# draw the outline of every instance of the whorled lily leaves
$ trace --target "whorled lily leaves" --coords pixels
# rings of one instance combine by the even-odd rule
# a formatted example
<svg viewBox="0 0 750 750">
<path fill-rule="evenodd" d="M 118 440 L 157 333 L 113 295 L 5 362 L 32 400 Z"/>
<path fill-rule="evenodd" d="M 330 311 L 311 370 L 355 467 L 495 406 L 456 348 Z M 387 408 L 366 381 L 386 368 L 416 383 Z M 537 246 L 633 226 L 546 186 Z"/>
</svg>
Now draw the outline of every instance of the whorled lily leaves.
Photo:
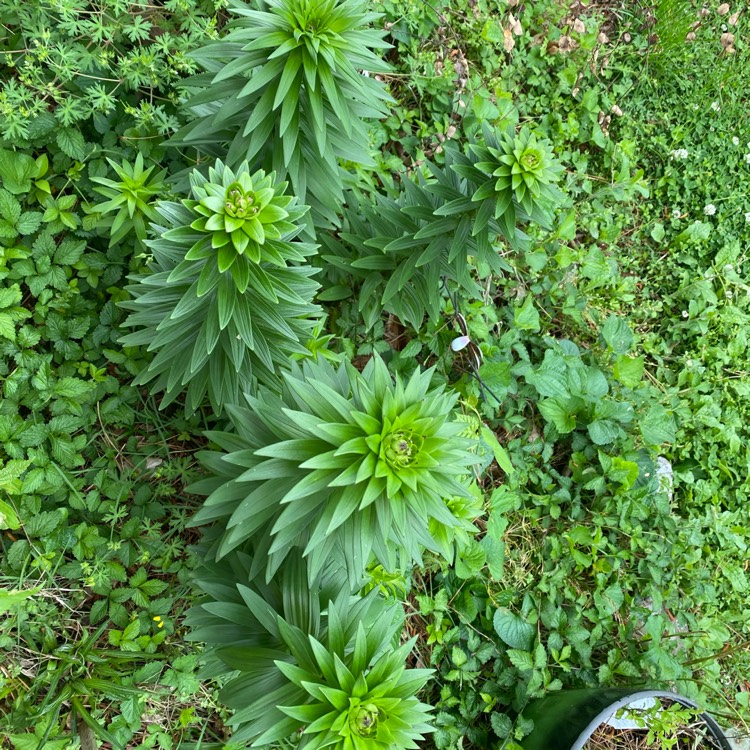
<svg viewBox="0 0 750 750">
<path fill-rule="evenodd" d="M 234 712 L 230 717 L 234 741 L 250 741 L 253 747 L 275 746 L 292 736 L 296 747 L 307 750 L 401 750 L 415 747 L 431 729 L 430 707 L 416 697 L 431 672 L 425 669 L 407 669 L 405 663 L 415 640 L 401 644 L 404 610 L 395 600 L 385 600 L 374 591 L 365 596 L 353 596 L 336 562 L 326 565 L 315 587 L 309 587 L 306 564 L 297 551 L 290 554 L 270 584 L 253 577 L 251 558 L 264 552 L 262 547 L 250 547 L 245 551 L 235 550 L 220 562 L 206 562 L 197 579 L 205 595 L 203 603 L 192 608 L 186 617 L 191 639 L 206 642 L 207 675 L 226 678 L 218 698 Z"/>
<path fill-rule="evenodd" d="M 388 571 L 420 560 L 422 549 L 444 549 L 429 532 L 431 518 L 445 528 L 460 525 L 446 504 L 449 497 L 469 495 L 473 464 L 477 462 L 472 440 L 459 435 L 465 425 L 451 419 L 457 396 L 431 385 L 432 371 L 416 371 L 408 381 L 393 380 L 382 360 L 374 356 L 361 374 L 347 363 L 336 368 L 324 361 L 306 362 L 286 375 L 281 397 L 264 391 L 247 399 L 248 406 L 229 409 L 235 433 L 211 433 L 211 437 L 226 453 L 202 454 L 214 477 L 194 485 L 193 491 L 209 495 L 192 522 L 196 525 L 219 520 L 225 529 L 215 550 L 219 558 L 255 535 L 271 535 L 266 575 L 271 576 L 291 550 L 297 548 L 308 554 L 313 575 L 334 549 L 346 560 L 352 580 L 359 578 L 373 555 Z"/>
<path fill-rule="evenodd" d="M 496 215 L 500 215 L 509 209 L 512 197 L 518 202 L 528 214 L 532 214 L 536 205 L 552 195 L 548 187 L 558 180 L 563 170 L 553 153 L 551 143 L 533 133 L 526 126 L 517 134 L 512 127 L 498 138 L 488 138 L 486 144 L 471 146 L 479 160 L 474 167 L 494 180 L 489 180 L 474 193 L 473 200 L 485 200 L 494 193 L 496 197 Z"/>
<path fill-rule="evenodd" d="M 179 203 L 162 201 L 156 208 L 160 225 L 153 228 L 156 236 L 147 243 L 153 255 L 150 273 L 135 277 L 128 289 L 133 298 L 120 304 L 133 312 L 124 324 L 139 329 L 121 339 L 127 345 L 142 345 L 156 354 L 135 381 L 136 385 L 152 381 L 152 392 L 164 391 L 164 406 L 185 391 L 187 411 L 197 410 L 207 395 L 214 413 L 220 414 L 227 403 L 239 403 L 243 391 L 254 389 L 258 382 L 279 386 L 279 372 L 293 356 L 305 356 L 309 353 L 303 342 L 308 341 L 322 311 L 312 302 L 318 287 L 311 278 L 316 271 L 303 263 L 316 251 L 315 245 L 299 241 L 300 221 L 307 209 L 286 193 L 287 184 L 261 171 L 251 173 L 246 162 L 234 171 L 218 160 L 205 175 L 196 170 L 191 174 L 191 194 Z"/>
</svg>

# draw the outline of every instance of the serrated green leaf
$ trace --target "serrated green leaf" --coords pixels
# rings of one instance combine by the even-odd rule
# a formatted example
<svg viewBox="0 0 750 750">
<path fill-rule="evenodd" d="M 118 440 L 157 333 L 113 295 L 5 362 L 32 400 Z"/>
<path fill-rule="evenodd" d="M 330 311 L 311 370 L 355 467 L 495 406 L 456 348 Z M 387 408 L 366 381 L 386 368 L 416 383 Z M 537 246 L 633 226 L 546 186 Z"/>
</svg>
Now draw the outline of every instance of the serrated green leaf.
<svg viewBox="0 0 750 750">
<path fill-rule="evenodd" d="M 560 434 L 566 434 L 572 432 L 576 426 L 576 415 L 572 413 L 566 401 L 561 399 L 550 399 L 543 399 L 538 405 L 539 410 L 546 420 L 553 423 Z"/>
<path fill-rule="evenodd" d="M 649 409 L 647 413 L 640 422 L 640 431 L 645 443 L 649 445 L 658 446 L 664 443 L 671 443 L 675 441 L 676 437 L 676 430 L 674 418 L 662 405 L 654 405 Z"/>
<path fill-rule="evenodd" d="M 530 649 L 535 635 L 535 630 L 533 626 L 525 621 L 518 615 L 505 608 L 499 608 L 495 613 L 493 617 L 493 624 L 495 631 L 502 641 L 510 648 L 525 651 Z"/>
<path fill-rule="evenodd" d="M 602 419 L 591 422 L 587 427 L 588 432 L 592 441 L 597 445 L 605 445 L 614 442 L 618 437 L 620 433 L 620 429 L 616 423 L 610 420 Z"/>
<path fill-rule="evenodd" d="M 58 129 L 56 137 L 56 141 L 62 152 L 71 158 L 78 161 L 83 161 L 86 156 L 86 150 L 84 138 L 80 131 L 74 128 L 71 127 Z"/>
<path fill-rule="evenodd" d="M 534 670 L 534 662 L 532 654 L 526 651 L 513 648 L 511 648 L 506 651 L 506 655 L 514 666 L 521 672 Z"/>
<path fill-rule="evenodd" d="M 615 315 L 610 315 L 604 325 L 601 332 L 603 338 L 608 348 L 614 353 L 620 355 L 626 354 L 632 347 L 634 342 L 634 338 L 631 330 L 626 321 L 620 317 Z"/>
</svg>

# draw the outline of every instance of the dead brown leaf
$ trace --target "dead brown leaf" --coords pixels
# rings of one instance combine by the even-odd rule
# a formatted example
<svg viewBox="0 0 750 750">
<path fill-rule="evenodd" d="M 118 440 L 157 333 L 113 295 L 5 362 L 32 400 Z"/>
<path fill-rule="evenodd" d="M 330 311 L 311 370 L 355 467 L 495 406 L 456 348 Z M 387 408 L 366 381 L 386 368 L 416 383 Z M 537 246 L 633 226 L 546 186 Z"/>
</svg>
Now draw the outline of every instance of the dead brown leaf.
<svg viewBox="0 0 750 750">
<path fill-rule="evenodd" d="M 723 48 L 726 49 L 730 47 L 734 44 L 735 39 L 734 34 L 730 33 L 723 33 L 720 38 L 720 42 Z"/>
<path fill-rule="evenodd" d="M 576 18 L 573 23 L 573 30 L 578 33 L 584 33 L 586 29 L 585 25 L 580 18 Z"/>
<path fill-rule="evenodd" d="M 598 115 L 598 122 L 602 131 L 605 136 L 608 136 L 608 131 L 611 120 L 611 116 L 606 114 L 601 110 Z"/>
<path fill-rule="evenodd" d="M 722 16 L 727 14 L 730 10 L 730 6 L 729 3 L 723 3 L 718 7 L 717 11 L 718 15 Z"/>
<path fill-rule="evenodd" d="M 576 49 L 579 45 L 573 38 L 568 35 L 564 35 L 559 38 L 557 45 L 558 50 L 562 55 L 567 54 Z"/>
<path fill-rule="evenodd" d="M 503 33 L 504 39 L 503 46 L 506 53 L 510 53 L 515 46 L 515 41 L 513 38 L 513 33 L 510 27 L 503 28 Z"/>
</svg>

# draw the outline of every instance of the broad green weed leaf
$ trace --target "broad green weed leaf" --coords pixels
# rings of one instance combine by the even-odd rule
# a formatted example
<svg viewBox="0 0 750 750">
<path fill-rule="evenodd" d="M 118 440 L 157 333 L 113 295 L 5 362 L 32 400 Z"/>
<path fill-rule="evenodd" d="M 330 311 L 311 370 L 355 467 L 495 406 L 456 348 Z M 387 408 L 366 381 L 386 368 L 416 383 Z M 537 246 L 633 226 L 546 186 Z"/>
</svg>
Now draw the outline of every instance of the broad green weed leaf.
<svg viewBox="0 0 750 750">
<path fill-rule="evenodd" d="M 614 376 L 625 386 L 631 388 L 636 388 L 641 382 L 644 370 L 644 360 L 643 356 L 633 357 L 623 354 L 617 357 L 614 367 Z"/>
<path fill-rule="evenodd" d="M 540 331 L 541 326 L 539 313 L 536 307 L 533 299 L 533 295 L 528 294 L 523 304 L 520 308 L 516 308 L 514 312 L 514 322 L 516 327 L 522 330 Z"/>
<path fill-rule="evenodd" d="M 4 189 L 16 195 L 28 192 L 32 185 L 32 178 L 36 175 L 37 169 L 34 159 L 22 153 L 0 148 L 0 183 Z"/>
<path fill-rule="evenodd" d="M 616 423 L 610 420 L 600 419 L 592 422 L 587 425 L 588 434 L 596 445 L 605 445 L 614 442 L 620 434 L 620 429 Z"/>
<path fill-rule="evenodd" d="M 538 403 L 539 410 L 547 421 L 552 422 L 560 434 L 565 434 L 572 432 L 576 426 L 576 418 L 575 414 L 571 413 L 566 401 L 559 399 L 545 399 Z"/>
<path fill-rule="evenodd" d="M 634 341 L 633 335 L 626 321 L 621 317 L 614 315 L 610 315 L 603 327 L 601 332 L 604 340 L 608 348 L 616 354 L 620 355 L 625 354 L 632 348 Z"/>
<path fill-rule="evenodd" d="M 530 650 L 536 632 L 534 627 L 518 615 L 506 608 L 502 607 L 497 609 L 493 617 L 493 624 L 495 631 L 502 641 L 512 649 L 526 651 Z"/>
<path fill-rule="evenodd" d="M 610 616 L 616 613 L 622 606 L 624 602 L 624 594 L 620 585 L 616 583 L 614 583 L 602 591 L 596 591 L 594 594 L 594 600 L 597 607 L 605 616 Z"/>
<path fill-rule="evenodd" d="M 0 614 L 7 612 L 41 590 L 41 586 L 32 589 L 18 590 L 0 589 Z"/>
<path fill-rule="evenodd" d="M 16 530 L 20 528 L 20 523 L 16 511 L 6 502 L 0 499 L 0 529 L 5 529 Z"/>
<path fill-rule="evenodd" d="M 674 417 L 661 405 L 654 405 L 649 409 L 647 413 L 642 419 L 640 423 L 640 428 L 641 434 L 646 444 L 655 446 L 674 442 L 676 438 L 676 429 Z"/>
</svg>

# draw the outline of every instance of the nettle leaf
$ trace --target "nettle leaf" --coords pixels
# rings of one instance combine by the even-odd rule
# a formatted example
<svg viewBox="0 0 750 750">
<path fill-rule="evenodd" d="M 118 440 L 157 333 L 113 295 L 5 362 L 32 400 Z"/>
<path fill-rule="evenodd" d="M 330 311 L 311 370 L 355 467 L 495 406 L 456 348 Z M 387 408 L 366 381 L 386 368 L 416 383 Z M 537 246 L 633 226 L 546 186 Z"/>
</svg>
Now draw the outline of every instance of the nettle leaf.
<svg viewBox="0 0 750 750">
<path fill-rule="evenodd" d="M 626 354 L 632 347 L 634 342 L 634 338 L 631 330 L 626 321 L 619 317 L 611 314 L 603 326 L 601 333 L 604 340 L 608 348 L 614 353 L 620 355 Z"/>
<path fill-rule="evenodd" d="M 533 296 L 529 294 L 520 308 L 516 308 L 514 312 L 514 323 L 517 328 L 524 330 L 539 331 L 541 326 L 539 313 L 534 303 Z"/>
<path fill-rule="evenodd" d="M 598 445 L 605 445 L 614 442 L 620 436 L 621 431 L 617 423 L 610 420 L 600 419 L 592 422 L 587 425 L 587 429 L 592 441 Z"/>
<path fill-rule="evenodd" d="M 78 161 L 83 161 L 86 156 L 86 145 L 82 134 L 78 129 L 69 127 L 67 128 L 62 128 L 57 131 L 56 140 L 57 144 L 64 153 L 71 158 Z"/>
<path fill-rule="evenodd" d="M 624 602 L 624 594 L 622 588 L 617 582 L 602 590 L 596 590 L 594 593 L 594 601 L 598 609 L 606 616 L 612 616 L 621 608 Z"/>
<path fill-rule="evenodd" d="M 512 649 L 523 651 L 530 651 L 535 633 L 535 628 L 518 615 L 505 608 L 499 608 L 495 613 L 493 617 L 493 624 L 495 631 L 502 641 Z"/>
<path fill-rule="evenodd" d="M 539 410 L 546 420 L 552 423 L 560 434 L 566 434 L 572 432 L 576 426 L 576 415 L 569 405 L 569 401 L 557 398 L 541 400 L 538 405 Z"/>
<path fill-rule="evenodd" d="M 640 429 L 644 442 L 649 445 L 658 446 L 664 443 L 671 443 L 675 441 L 676 437 L 676 427 L 674 417 L 662 405 L 654 405 L 648 411 L 644 417 L 640 420 Z"/>
<path fill-rule="evenodd" d="M 482 569 L 486 563 L 485 548 L 472 538 L 468 543 L 461 548 L 456 556 L 455 563 L 455 570 L 457 577 L 465 579 L 473 579 Z"/>
<path fill-rule="evenodd" d="M 527 382 L 533 386 L 541 396 L 553 398 L 566 399 L 570 397 L 570 391 L 564 362 L 558 368 L 550 367 L 543 367 L 535 372 L 528 372 L 525 377 Z"/>
</svg>

